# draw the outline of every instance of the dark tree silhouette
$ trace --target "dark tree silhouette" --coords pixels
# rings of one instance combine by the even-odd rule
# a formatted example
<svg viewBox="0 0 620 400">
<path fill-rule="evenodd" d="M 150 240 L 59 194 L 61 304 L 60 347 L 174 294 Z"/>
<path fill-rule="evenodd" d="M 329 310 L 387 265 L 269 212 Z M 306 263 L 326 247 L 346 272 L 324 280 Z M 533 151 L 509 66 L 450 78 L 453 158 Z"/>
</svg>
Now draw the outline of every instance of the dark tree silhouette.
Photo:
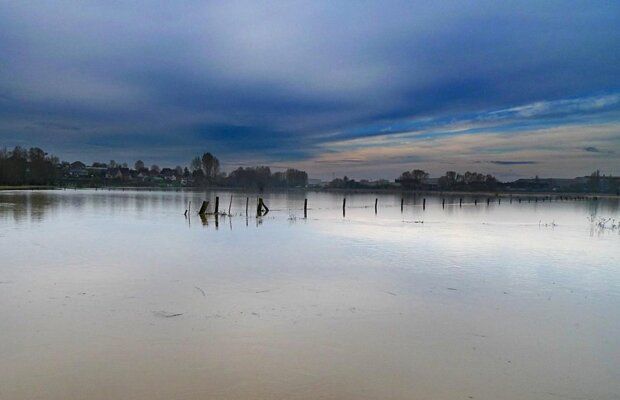
<svg viewBox="0 0 620 400">
<path fill-rule="evenodd" d="M 201 160 L 203 169 L 205 176 L 208 181 L 213 182 L 217 176 L 219 172 L 219 168 L 220 164 L 218 159 L 209 152 L 203 154 Z"/>
<path fill-rule="evenodd" d="M 411 171 L 406 171 L 401 174 L 397 181 L 401 183 L 402 187 L 408 189 L 420 189 L 422 185 L 423 180 L 428 178 L 429 174 L 423 170 L 417 169 Z"/>
<path fill-rule="evenodd" d="M 202 168 L 202 162 L 200 158 L 201 157 L 197 157 L 193 158 L 190 164 L 191 170 L 194 171 L 201 170 Z"/>
</svg>

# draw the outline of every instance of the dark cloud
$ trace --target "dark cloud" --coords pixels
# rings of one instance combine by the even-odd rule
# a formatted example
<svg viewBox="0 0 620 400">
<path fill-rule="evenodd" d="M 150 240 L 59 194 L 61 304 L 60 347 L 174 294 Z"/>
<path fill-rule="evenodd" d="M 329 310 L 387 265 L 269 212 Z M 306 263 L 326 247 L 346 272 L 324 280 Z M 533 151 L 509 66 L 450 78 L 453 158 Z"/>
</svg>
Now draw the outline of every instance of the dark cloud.
<svg viewBox="0 0 620 400">
<path fill-rule="evenodd" d="M 533 161 L 504 161 L 496 160 L 494 161 L 489 161 L 489 163 L 500 165 L 530 165 L 537 164 L 537 162 Z"/>
<path fill-rule="evenodd" d="M 611 154 L 615 154 L 614 151 L 610 150 L 602 150 L 596 147 L 593 146 L 583 147 L 583 151 L 592 153 Z"/>
</svg>

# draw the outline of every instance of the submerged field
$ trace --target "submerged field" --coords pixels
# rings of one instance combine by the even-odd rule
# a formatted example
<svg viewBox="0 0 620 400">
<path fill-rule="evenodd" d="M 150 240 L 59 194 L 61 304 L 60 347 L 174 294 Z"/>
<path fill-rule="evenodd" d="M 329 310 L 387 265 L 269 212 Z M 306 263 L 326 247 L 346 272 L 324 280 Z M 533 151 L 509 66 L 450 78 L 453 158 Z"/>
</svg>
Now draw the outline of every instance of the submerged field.
<svg viewBox="0 0 620 400">
<path fill-rule="evenodd" d="M 348 194 L 343 217 L 343 193 L 282 193 L 261 195 L 271 210 L 264 218 L 255 218 L 257 194 L 124 191 L 0 191 L 0 399 L 417 399 L 615 399 L 620 391 L 620 241 L 618 200 L 522 202 L 465 196 L 460 207 L 459 197 L 426 197 L 407 195 L 402 212 L 400 195 Z M 220 199 L 220 210 L 227 212 L 232 194 L 231 216 L 196 216 L 201 201 Z M 309 199 L 307 219 L 302 211 L 305 196 Z M 193 207 L 187 218 L 183 214 L 190 199 Z M 244 214 L 249 196 L 249 216 Z"/>
</svg>

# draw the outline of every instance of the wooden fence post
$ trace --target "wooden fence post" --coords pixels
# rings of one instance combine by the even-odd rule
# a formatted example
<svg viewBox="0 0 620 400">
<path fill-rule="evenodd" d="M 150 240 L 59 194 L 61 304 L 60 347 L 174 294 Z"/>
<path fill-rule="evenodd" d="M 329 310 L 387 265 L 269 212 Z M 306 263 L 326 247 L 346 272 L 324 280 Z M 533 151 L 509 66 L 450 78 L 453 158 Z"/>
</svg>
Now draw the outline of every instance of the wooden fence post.
<svg viewBox="0 0 620 400">
<path fill-rule="evenodd" d="M 205 215 L 206 212 L 208 207 L 209 202 L 207 201 L 203 201 L 202 205 L 198 213 L 200 215 Z"/>
</svg>

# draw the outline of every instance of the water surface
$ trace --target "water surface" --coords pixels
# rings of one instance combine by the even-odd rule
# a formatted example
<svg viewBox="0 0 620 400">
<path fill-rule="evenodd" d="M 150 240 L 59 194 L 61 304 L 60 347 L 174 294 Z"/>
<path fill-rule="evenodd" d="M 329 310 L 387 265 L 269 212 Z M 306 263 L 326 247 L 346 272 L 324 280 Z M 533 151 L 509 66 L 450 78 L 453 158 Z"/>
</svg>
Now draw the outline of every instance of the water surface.
<svg viewBox="0 0 620 400">
<path fill-rule="evenodd" d="M 0 192 L 0 399 L 455 399 L 619 399 L 620 385 L 620 236 L 618 229 L 601 229 L 590 221 L 604 218 L 620 219 L 619 200 L 533 202 L 476 198 L 465 196 L 461 207 L 458 197 L 431 197 L 407 196 L 401 213 L 399 195 L 347 194 L 346 216 L 342 211 L 342 193 L 280 193 L 262 194 L 272 211 L 263 218 L 255 218 L 256 193 L 207 192 L 85 191 Z M 199 218 L 195 213 L 202 200 L 220 197 L 220 210 L 227 211 L 232 194 L 231 216 Z M 302 210 L 304 197 L 310 199 L 307 219 Z M 189 219 L 182 214 L 192 200 Z M 250 197 L 248 217 L 245 213 L 246 197 Z"/>
</svg>

